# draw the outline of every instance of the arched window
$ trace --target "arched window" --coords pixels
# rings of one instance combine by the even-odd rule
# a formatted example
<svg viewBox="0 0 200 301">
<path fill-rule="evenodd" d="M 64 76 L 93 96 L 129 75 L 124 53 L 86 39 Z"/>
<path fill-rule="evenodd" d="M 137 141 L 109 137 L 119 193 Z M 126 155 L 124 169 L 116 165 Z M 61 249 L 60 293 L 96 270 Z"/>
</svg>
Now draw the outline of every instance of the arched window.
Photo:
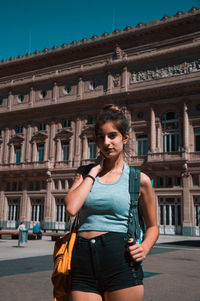
<svg viewBox="0 0 200 301">
<path fill-rule="evenodd" d="M 163 146 L 163 152 L 173 152 L 178 151 L 179 143 L 179 132 L 178 115 L 174 112 L 168 112 L 162 116 L 162 126 Z"/>
</svg>

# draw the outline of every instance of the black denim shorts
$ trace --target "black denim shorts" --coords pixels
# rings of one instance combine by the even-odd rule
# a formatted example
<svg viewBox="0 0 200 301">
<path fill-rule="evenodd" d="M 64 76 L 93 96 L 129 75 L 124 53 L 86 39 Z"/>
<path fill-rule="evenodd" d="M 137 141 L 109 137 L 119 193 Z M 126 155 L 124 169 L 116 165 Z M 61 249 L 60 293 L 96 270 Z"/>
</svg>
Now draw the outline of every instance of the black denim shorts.
<svg viewBox="0 0 200 301">
<path fill-rule="evenodd" d="M 78 236 L 76 240 L 72 255 L 72 273 L 71 290 L 76 291 L 91 292 L 99 294 L 103 296 L 104 292 L 108 292 L 143 284 L 143 275 L 142 264 L 132 262 L 127 251 L 127 244 L 128 238 L 126 233 L 118 233 L 110 232 L 90 239 L 88 239 Z"/>
</svg>

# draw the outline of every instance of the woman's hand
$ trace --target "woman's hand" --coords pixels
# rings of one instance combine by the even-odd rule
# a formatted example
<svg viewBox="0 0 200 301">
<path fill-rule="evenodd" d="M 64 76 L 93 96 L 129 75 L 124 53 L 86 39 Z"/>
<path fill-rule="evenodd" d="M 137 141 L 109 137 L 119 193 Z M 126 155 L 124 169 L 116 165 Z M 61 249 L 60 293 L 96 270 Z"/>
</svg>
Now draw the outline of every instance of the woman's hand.
<svg viewBox="0 0 200 301">
<path fill-rule="evenodd" d="M 100 151 L 100 155 L 97 158 L 95 164 L 95 166 L 90 170 L 89 174 L 90 174 L 95 177 L 101 172 L 102 172 L 103 168 L 103 166 L 105 158 L 101 152 Z"/>
<path fill-rule="evenodd" d="M 137 241 L 135 244 L 131 244 L 133 243 L 133 238 L 130 238 L 128 242 L 130 245 L 128 247 L 128 251 L 132 259 L 137 262 L 143 261 L 146 257 L 147 253 L 144 249 L 144 247 L 142 243 L 140 245 Z"/>
</svg>

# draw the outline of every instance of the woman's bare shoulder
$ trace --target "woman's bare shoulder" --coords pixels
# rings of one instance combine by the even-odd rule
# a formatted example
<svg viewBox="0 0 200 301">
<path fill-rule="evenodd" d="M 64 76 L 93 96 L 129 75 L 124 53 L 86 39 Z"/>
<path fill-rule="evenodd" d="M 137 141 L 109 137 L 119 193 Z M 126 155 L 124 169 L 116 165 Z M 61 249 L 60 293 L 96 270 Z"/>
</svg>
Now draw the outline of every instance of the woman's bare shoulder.
<svg viewBox="0 0 200 301">
<path fill-rule="evenodd" d="M 151 185 L 151 180 L 149 176 L 142 172 L 141 171 L 141 176 L 140 183 L 142 187 L 147 187 L 147 186 Z"/>
</svg>

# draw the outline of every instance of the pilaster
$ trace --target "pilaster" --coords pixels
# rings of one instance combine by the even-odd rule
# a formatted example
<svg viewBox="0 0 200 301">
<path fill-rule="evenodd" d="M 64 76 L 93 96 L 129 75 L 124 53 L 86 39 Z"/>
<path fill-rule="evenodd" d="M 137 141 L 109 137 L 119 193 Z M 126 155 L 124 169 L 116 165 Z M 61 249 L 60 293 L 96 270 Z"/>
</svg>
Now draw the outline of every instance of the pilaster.
<svg viewBox="0 0 200 301">
<path fill-rule="evenodd" d="M 58 98 L 58 87 L 56 82 L 54 82 L 53 89 L 53 96 L 52 100 L 55 104 L 57 102 Z"/>
<path fill-rule="evenodd" d="M 3 156 L 3 163 L 7 164 L 8 162 L 9 148 L 8 144 L 9 138 L 10 133 L 8 128 L 5 129 L 4 141 Z"/>
<path fill-rule="evenodd" d="M 87 137 L 85 134 L 83 137 L 83 158 L 81 159 L 86 160 L 87 160 L 88 146 L 88 142 Z"/>
<path fill-rule="evenodd" d="M 150 132 L 151 136 L 150 141 L 150 148 L 151 152 L 153 152 L 154 154 L 156 147 L 156 133 L 155 118 L 155 112 L 153 107 L 151 107 L 150 110 Z"/>
<path fill-rule="evenodd" d="M 187 153 L 189 150 L 189 124 L 188 111 L 186 103 L 184 103 L 183 110 L 183 127 L 184 143 L 184 148 Z"/>
<path fill-rule="evenodd" d="M 127 91 L 128 83 L 128 77 L 127 66 L 125 66 L 124 68 L 123 66 L 122 79 L 122 90 Z"/>
<path fill-rule="evenodd" d="M 62 151 L 61 146 L 61 142 L 60 138 L 57 138 L 57 139 L 56 143 L 57 141 L 56 146 L 57 144 L 56 151 L 56 161 L 61 161 L 61 153 Z"/>
<path fill-rule="evenodd" d="M 75 153 L 74 162 L 74 166 L 77 167 L 80 165 L 81 155 L 81 141 L 80 137 L 81 133 L 81 121 L 78 117 L 76 121 L 75 132 Z"/>
<path fill-rule="evenodd" d="M 77 94 L 77 98 L 81 99 L 83 94 L 83 82 L 81 76 L 78 80 L 78 88 L 77 86 L 78 89 Z"/>
<path fill-rule="evenodd" d="M 112 93 L 113 83 L 113 79 L 112 75 L 110 71 L 108 71 L 107 78 L 107 92 L 105 93 L 110 94 Z"/>
<path fill-rule="evenodd" d="M 50 125 L 50 132 L 49 136 L 50 134 L 49 143 L 49 148 L 50 156 L 49 154 L 50 160 L 50 161 L 54 161 L 55 159 L 55 139 L 54 141 L 55 133 L 55 123 L 53 120 Z"/>
</svg>

